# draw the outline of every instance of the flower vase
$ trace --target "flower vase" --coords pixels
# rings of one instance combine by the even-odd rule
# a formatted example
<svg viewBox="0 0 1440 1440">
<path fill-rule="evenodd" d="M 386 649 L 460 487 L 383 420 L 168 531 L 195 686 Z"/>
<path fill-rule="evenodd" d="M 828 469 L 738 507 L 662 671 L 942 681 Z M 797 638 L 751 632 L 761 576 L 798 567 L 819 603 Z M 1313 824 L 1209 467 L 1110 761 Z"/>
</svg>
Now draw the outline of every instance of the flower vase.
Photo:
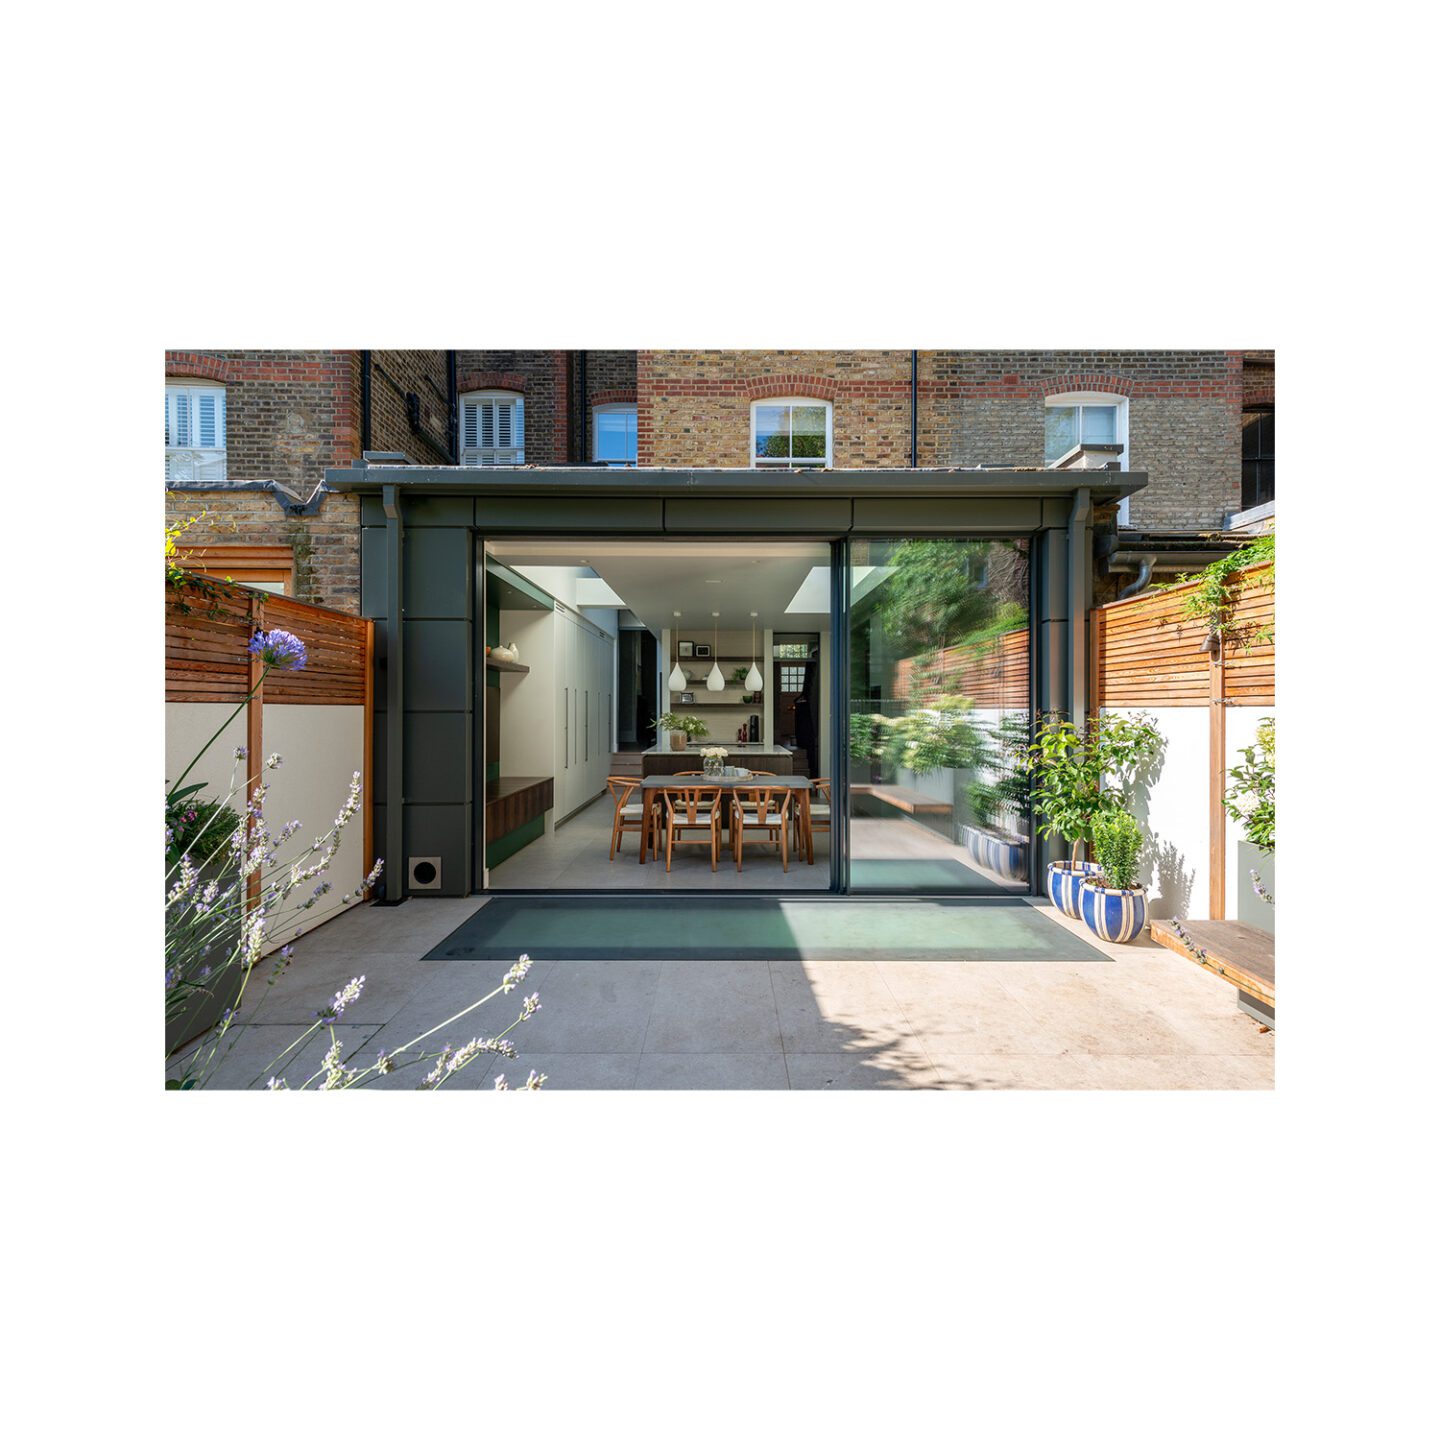
<svg viewBox="0 0 1440 1440">
<path fill-rule="evenodd" d="M 708 778 L 717 778 L 723 774 L 724 766 L 723 758 L 718 756 L 706 756 L 703 760 L 703 773 Z"/>
</svg>

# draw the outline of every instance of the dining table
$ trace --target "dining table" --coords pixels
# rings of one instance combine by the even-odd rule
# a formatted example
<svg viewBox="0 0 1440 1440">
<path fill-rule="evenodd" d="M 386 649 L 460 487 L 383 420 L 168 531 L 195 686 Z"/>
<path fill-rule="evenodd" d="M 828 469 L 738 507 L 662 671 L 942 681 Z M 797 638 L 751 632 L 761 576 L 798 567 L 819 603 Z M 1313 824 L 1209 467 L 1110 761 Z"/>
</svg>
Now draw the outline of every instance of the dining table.
<svg viewBox="0 0 1440 1440">
<path fill-rule="evenodd" d="M 808 777 L 792 775 L 758 776 L 699 776 L 683 777 L 651 775 L 642 780 L 643 804 L 643 825 L 641 830 L 639 864 L 646 864 L 654 817 L 654 807 L 661 802 L 661 794 L 666 790 L 681 790 L 691 788 L 714 789 L 721 792 L 739 789 L 784 788 L 796 791 L 803 829 L 808 835 L 811 782 Z M 814 864 L 812 850 L 809 854 L 809 864 Z"/>
</svg>

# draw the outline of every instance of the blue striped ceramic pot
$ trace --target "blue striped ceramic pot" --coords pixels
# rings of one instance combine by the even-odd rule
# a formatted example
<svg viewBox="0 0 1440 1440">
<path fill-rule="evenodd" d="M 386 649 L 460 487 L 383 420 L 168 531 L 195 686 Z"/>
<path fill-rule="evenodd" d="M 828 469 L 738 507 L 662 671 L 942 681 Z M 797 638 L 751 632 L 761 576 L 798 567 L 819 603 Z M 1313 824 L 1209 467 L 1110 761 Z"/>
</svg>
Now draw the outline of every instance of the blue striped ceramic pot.
<svg viewBox="0 0 1440 1440">
<path fill-rule="evenodd" d="M 1005 880 L 1021 880 L 1025 878 L 1028 868 L 1028 841 L 1006 837 L 991 837 L 989 844 L 989 863 L 991 868 Z"/>
<path fill-rule="evenodd" d="M 1141 933 L 1146 924 L 1148 907 L 1145 891 L 1138 889 L 1109 889 L 1093 880 L 1086 880 L 1080 887 L 1081 916 L 1087 925 L 1100 939 L 1115 943 L 1127 943 Z"/>
<path fill-rule="evenodd" d="M 1069 862 L 1053 862 L 1047 868 L 1047 890 L 1054 905 L 1070 918 L 1080 918 L 1080 886 L 1086 875 L 1099 874 L 1100 866 L 1092 862 L 1081 861 L 1073 864 Z"/>
</svg>

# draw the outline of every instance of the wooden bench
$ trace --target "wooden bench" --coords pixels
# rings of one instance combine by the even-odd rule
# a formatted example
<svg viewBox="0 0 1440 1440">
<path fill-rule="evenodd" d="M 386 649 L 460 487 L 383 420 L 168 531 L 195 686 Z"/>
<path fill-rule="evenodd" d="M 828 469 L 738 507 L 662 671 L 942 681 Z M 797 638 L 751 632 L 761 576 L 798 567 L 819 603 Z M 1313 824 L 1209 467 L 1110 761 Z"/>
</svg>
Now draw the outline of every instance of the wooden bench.
<svg viewBox="0 0 1440 1440">
<path fill-rule="evenodd" d="M 949 802 L 926 795 L 909 787 L 877 784 L 856 784 L 850 786 L 851 794 L 866 795 L 909 814 L 928 814 L 947 815 L 952 813 L 953 805 Z"/>
<path fill-rule="evenodd" d="M 1226 980 L 1237 988 L 1239 1007 L 1252 1018 L 1273 1029 L 1275 1024 L 1275 975 L 1274 936 L 1257 928 L 1237 921 L 1181 920 L 1199 954 L 1192 951 L 1175 929 L 1174 921 L 1157 919 L 1150 923 L 1151 936 L 1154 940 Z"/>
</svg>

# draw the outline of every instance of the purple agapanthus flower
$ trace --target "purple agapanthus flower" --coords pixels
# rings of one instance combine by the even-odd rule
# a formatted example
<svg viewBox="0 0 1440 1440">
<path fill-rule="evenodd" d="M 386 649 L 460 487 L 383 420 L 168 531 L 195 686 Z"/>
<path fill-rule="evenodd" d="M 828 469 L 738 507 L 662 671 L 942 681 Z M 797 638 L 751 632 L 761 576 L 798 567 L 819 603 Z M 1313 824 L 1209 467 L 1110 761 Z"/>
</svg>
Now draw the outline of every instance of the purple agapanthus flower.
<svg viewBox="0 0 1440 1440">
<path fill-rule="evenodd" d="M 286 631 L 276 629 L 268 631 L 255 631 L 248 647 L 249 653 L 259 658 L 270 668 L 286 670 L 299 670 L 305 668 L 307 653 L 304 643 L 295 635 Z"/>
</svg>

